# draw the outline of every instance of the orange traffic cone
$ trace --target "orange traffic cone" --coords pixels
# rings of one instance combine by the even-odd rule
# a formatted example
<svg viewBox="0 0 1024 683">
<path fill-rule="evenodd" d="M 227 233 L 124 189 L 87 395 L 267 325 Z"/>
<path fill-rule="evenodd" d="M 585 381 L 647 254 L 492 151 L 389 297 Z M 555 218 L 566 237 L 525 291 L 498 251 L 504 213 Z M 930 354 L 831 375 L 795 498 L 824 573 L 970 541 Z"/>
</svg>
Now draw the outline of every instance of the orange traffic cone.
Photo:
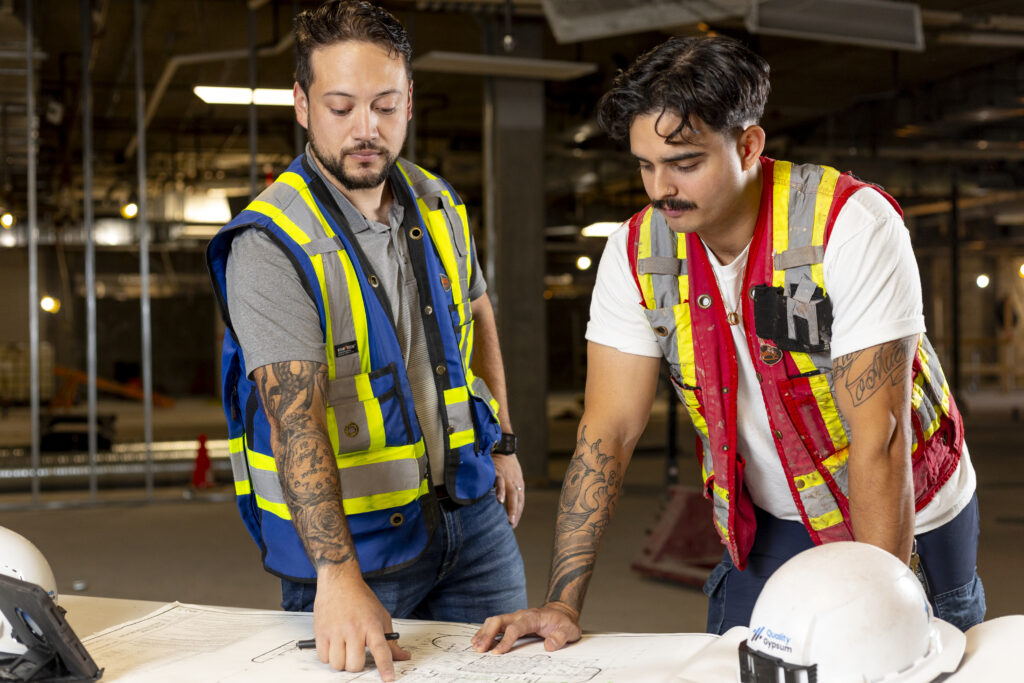
<svg viewBox="0 0 1024 683">
<path fill-rule="evenodd" d="M 214 486 L 214 475 L 206 446 L 206 442 L 207 438 L 205 434 L 200 434 L 198 438 L 199 445 L 197 451 L 196 459 L 191 480 L 192 487 L 199 489 L 208 488 Z"/>
</svg>

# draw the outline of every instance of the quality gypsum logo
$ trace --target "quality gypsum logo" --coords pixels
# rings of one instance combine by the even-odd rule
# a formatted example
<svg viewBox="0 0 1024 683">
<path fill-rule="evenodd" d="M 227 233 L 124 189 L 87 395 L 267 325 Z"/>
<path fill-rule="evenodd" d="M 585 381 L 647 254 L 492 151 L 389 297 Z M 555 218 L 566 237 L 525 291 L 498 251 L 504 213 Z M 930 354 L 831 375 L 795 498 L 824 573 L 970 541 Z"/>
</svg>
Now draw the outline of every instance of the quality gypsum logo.
<svg viewBox="0 0 1024 683">
<path fill-rule="evenodd" d="M 792 647 L 790 643 L 790 638 L 784 634 L 775 632 L 763 626 L 760 626 L 754 630 L 750 639 L 751 643 L 762 641 L 762 647 L 769 651 L 775 651 L 785 653 L 792 653 Z"/>
</svg>

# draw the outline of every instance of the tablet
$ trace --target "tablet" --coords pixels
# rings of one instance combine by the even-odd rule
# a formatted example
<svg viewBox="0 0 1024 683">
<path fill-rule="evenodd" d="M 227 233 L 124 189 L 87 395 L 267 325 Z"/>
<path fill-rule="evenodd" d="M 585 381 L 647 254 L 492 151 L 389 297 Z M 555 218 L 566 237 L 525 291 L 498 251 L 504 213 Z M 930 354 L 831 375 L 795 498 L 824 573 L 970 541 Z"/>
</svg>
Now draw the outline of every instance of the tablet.
<svg viewBox="0 0 1024 683">
<path fill-rule="evenodd" d="M 40 586 L 0 574 L 0 611 L 11 627 L 13 635 L 27 647 L 26 652 L 20 655 L 0 653 L 0 679 L 16 681 L 41 681 L 58 680 L 62 682 L 93 681 L 100 679 L 102 673 L 65 619 L 63 612 Z"/>
</svg>

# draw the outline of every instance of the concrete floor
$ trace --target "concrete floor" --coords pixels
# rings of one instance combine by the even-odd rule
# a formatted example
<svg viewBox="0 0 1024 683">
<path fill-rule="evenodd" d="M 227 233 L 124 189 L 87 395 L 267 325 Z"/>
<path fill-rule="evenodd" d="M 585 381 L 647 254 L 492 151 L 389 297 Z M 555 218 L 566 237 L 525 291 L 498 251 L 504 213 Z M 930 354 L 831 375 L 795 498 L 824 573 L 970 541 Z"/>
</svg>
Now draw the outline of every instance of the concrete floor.
<svg viewBox="0 0 1024 683">
<path fill-rule="evenodd" d="M 53 566 L 60 592 L 100 596 L 268 608 L 276 608 L 280 597 L 278 580 L 261 570 L 257 550 L 237 518 L 231 486 L 224 484 L 196 495 L 181 486 L 158 486 L 152 503 L 138 503 L 144 492 L 137 488 L 102 489 L 98 497 L 102 504 L 90 504 L 82 491 L 45 492 L 43 502 L 53 508 L 25 508 L 26 493 L 0 494 L 0 523 L 24 535 L 38 545 Z M 701 591 L 678 584 L 645 578 L 628 567 L 641 550 L 664 502 L 664 461 L 656 453 L 665 431 L 663 409 L 655 415 L 627 476 L 623 499 L 605 539 L 583 614 L 583 627 L 593 631 L 688 632 L 703 631 L 706 603 Z M 968 397 L 967 438 L 978 474 L 982 524 L 979 570 L 986 587 L 989 618 L 1024 613 L 1024 591 L 1019 578 L 1024 556 L 1024 430 L 1019 420 L 1024 393 L 1007 395 L 985 394 Z M 560 478 L 566 464 L 566 456 L 551 457 L 549 483 L 535 482 L 529 486 L 526 511 L 517 532 L 526 565 L 529 601 L 538 605 L 545 593 Z M 183 416 L 175 429 L 166 415 L 160 416 L 159 438 L 193 438 L 199 429 L 218 439 L 219 407 L 206 403 L 182 406 Z M 550 431 L 553 452 L 568 454 L 575 434 L 574 396 L 552 400 Z M 14 412 L 0 421 L 0 439 L 27 430 L 23 417 Z M 692 482 L 697 475 L 696 463 L 684 455 L 681 464 L 685 481 Z M 132 424 L 135 407 L 127 405 L 119 424 Z"/>
</svg>

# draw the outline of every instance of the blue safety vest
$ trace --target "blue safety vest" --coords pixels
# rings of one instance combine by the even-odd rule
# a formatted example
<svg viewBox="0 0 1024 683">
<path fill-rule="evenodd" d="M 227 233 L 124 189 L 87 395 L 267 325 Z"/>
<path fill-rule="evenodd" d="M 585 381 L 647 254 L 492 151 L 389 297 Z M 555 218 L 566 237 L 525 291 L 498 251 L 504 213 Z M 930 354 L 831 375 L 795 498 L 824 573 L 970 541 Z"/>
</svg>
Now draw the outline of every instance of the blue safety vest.
<svg viewBox="0 0 1024 683">
<path fill-rule="evenodd" d="M 230 453 L 239 510 L 246 527 L 262 550 L 264 567 L 273 574 L 297 581 L 314 581 L 317 573 L 307 556 L 284 499 L 272 447 L 269 424 L 255 383 L 246 377 L 243 353 L 232 327 L 226 300 L 225 268 L 232 240 L 241 228 L 263 229 L 291 259 L 318 311 L 328 374 L 326 423 L 339 468 L 343 505 L 363 574 L 390 572 L 414 562 L 428 545 L 439 515 L 424 443 L 396 330 L 384 291 L 323 180 L 308 167 L 312 162 L 303 155 L 212 239 L 206 254 L 225 323 L 222 365 L 223 401 L 229 428 Z M 490 449 L 501 434 L 496 415 L 498 407 L 484 382 L 472 374 L 473 324 L 468 294 L 472 264 L 470 232 L 464 204 L 444 180 L 403 159 L 390 174 L 391 191 L 406 209 L 404 230 L 419 291 L 421 315 L 436 387 L 445 442 L 445 486 L 450 496 L 462 504 L 479 499 L 492 488 L 495 476 Z"/>
</svg>

